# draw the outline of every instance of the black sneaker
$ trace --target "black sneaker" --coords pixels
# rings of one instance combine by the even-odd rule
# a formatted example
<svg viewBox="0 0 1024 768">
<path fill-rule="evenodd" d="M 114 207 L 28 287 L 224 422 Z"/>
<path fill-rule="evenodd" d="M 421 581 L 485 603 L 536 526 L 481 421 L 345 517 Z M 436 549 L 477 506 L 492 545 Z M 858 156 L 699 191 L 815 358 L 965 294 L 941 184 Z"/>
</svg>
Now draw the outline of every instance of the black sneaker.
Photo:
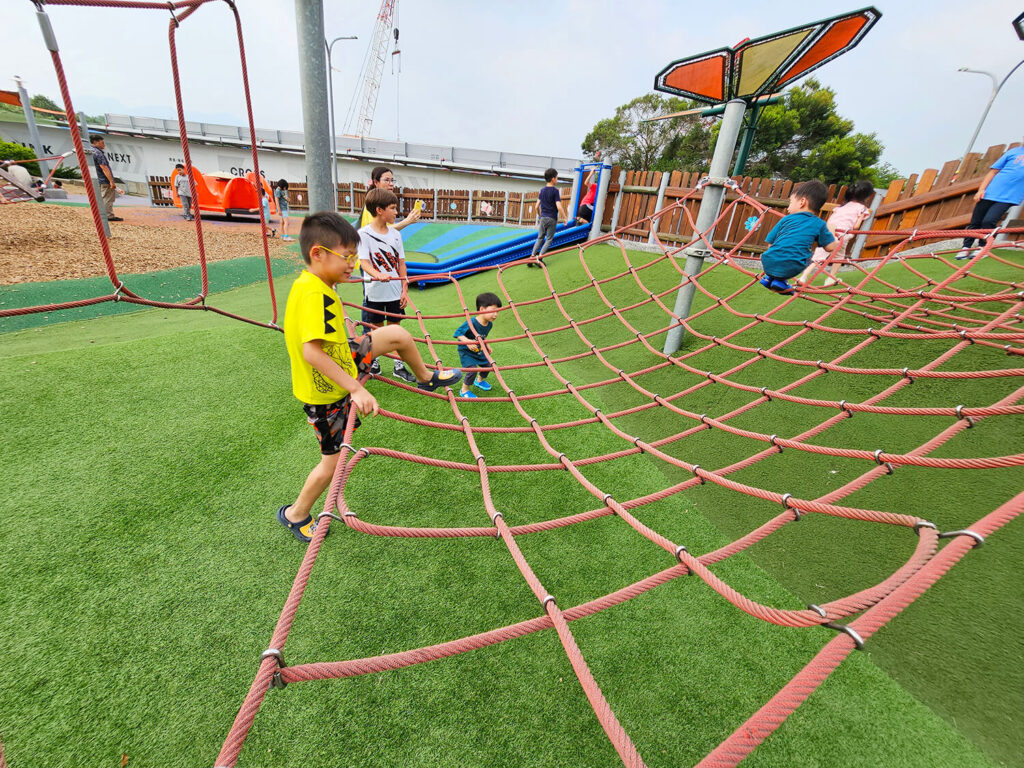
<svg viewBox="0 0 1024 768">
<path fill-rule="evenodd" d="M 414 385 L 418 384 L 416 377 L 403 365 L 405 364 L 396 363 L 393 372 L 395 377 Z"/>
<path fill-rule="evenodd" d="M 380 366 L 379 359 L 374 359 L 370 367 L 369 371 L 371 375 L 380 375 L 381 370 Z"/>
<path fill-rule="evenodd" d="M 117 216 L 108 216 L 107 220 L 110 221 L 119 222 L 125 220 L 121 217 Z"/>
</svg>

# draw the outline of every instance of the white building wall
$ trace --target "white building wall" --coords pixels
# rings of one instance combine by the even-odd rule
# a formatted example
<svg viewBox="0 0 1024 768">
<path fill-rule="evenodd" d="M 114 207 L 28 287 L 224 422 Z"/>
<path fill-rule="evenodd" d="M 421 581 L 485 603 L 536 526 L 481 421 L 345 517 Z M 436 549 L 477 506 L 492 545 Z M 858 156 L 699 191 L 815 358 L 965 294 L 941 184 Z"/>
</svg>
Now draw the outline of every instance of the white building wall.
<svg viewBox="0 0 1024 768">
<path fill-rule="evenodd" d="M 385 164 L 393 170 L 397 187 L 482 190 L 533 191 L 543 185 L 543 180 L 514 178 L 492 174 L 403 165 L 397 162 L 339 159 L 338 164 L 338 183 L 357 182 L 367 184 L 372 167 Z M 180 141 L 144 136 L 129 136 L 104 132 L 107 153 L 114 175 L 128 183 L 129 190 L 141 194 L 146 194 L 146 181 L 149 176 L 170 176 L 175 164 L 184 161 Z M 201 172 L 220 172 L 240 176 L 253 169 L 251 150 L 189 141 L 192 164 Z M 259 149 L 258 154 L 261 173 L 269 180 L 284 178 L 291 182 L 305 182 L 305 156 L 300 152 Z M 39 131 L 43 148 L 35 148 L 38 156 L 58 155 L 73 149 L 69 129 L 40 124 Z M 32 147 L 25 124 L 0 122 L 0 137 Z M 77 159 L 73 155 L 63 162 L 71 167 L 77 167 Z"/>
</svg>

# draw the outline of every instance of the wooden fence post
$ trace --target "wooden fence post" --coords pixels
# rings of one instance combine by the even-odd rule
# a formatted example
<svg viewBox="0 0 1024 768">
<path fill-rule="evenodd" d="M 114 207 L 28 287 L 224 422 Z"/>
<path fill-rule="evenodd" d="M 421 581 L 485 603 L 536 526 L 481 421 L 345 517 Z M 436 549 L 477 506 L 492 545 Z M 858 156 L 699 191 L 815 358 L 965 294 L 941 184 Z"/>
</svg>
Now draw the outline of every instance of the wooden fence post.
<svg viewBox="0 0 1024 768">
<path fill-rule="evenodd" d="M 661 210 L 664 203 L 666 188 L 667 188 L 670 174 L 667 172 L 662 172 L 654 210 L 655 212 Z M 648 238 L 648 243 L 652 245 L 656 244 L 656 233 L 657 229 L 660 224 L 660 217 L 656 220 L 652 215 L 650 231 Z"/>
</svg>

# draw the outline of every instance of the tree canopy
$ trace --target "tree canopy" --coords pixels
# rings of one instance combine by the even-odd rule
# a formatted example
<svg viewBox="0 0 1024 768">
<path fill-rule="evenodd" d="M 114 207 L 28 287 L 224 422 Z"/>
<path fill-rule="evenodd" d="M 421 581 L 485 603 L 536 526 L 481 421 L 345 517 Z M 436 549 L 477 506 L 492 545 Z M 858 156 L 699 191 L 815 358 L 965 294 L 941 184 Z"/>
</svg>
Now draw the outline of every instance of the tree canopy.
<svg viewBox="0 0 1024 768">
<path fill-rule="evenodd" d="M 41 94 L 37 94 L 31 97 L 30 105 L 42 109 L 46 109 L 56 111 L 63 111 L 62 108 L 51 99 L 45 95 Z"/>
<path fill-rule="evenodd" d="M 900 175 L 897 170 L 880 160 L 884 147 L 875 134 L 855 133 L 853 121 L 838 114 L 834 91 L 813 78 L 787 90 L 780 101 L 761 110 L 744 174 L 754 176 L 787 178 L 796 181 L 817 178 L 828 183 L 847 184 L 865 178 L 882 187 Z M 694 115 L 651 123 L 640 122 L 651 117 L 684 110 L 697 106 L 688 100 L 652 93 L 637 98 L 616 109 L 615 116 L 599 121 L 582 142 L 582 150 L 591 157 L 600 149 L 606 159 L 631 169 L 707 171 L 713 146 L 718 134 L 718 120 Z"/>
</svg>

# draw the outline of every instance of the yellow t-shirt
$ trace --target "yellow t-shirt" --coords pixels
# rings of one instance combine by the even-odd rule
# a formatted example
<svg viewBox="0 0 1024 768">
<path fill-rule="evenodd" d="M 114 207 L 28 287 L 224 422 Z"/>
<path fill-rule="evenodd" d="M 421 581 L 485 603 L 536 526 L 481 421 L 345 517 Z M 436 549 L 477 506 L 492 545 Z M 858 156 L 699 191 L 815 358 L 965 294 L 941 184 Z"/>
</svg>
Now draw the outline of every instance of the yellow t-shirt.
<svg viewBox="0 0 1024 768">
<path fill-rule="evenodd" d="M 293 284 L 289 294 L 283 323 L 286 347 L 290 358 L 293 392 L 297 399 L 311 405 L 330 404 L 344 398 L 349 393 L 311 365 L 303 357 L 303 343 L 314 340 L 321 340 L 323 349 L 345 371 L 355 379 L 359 375 L 349 347 L 341 301 L 334 289 L 305 269 Z"/>
</svg>

